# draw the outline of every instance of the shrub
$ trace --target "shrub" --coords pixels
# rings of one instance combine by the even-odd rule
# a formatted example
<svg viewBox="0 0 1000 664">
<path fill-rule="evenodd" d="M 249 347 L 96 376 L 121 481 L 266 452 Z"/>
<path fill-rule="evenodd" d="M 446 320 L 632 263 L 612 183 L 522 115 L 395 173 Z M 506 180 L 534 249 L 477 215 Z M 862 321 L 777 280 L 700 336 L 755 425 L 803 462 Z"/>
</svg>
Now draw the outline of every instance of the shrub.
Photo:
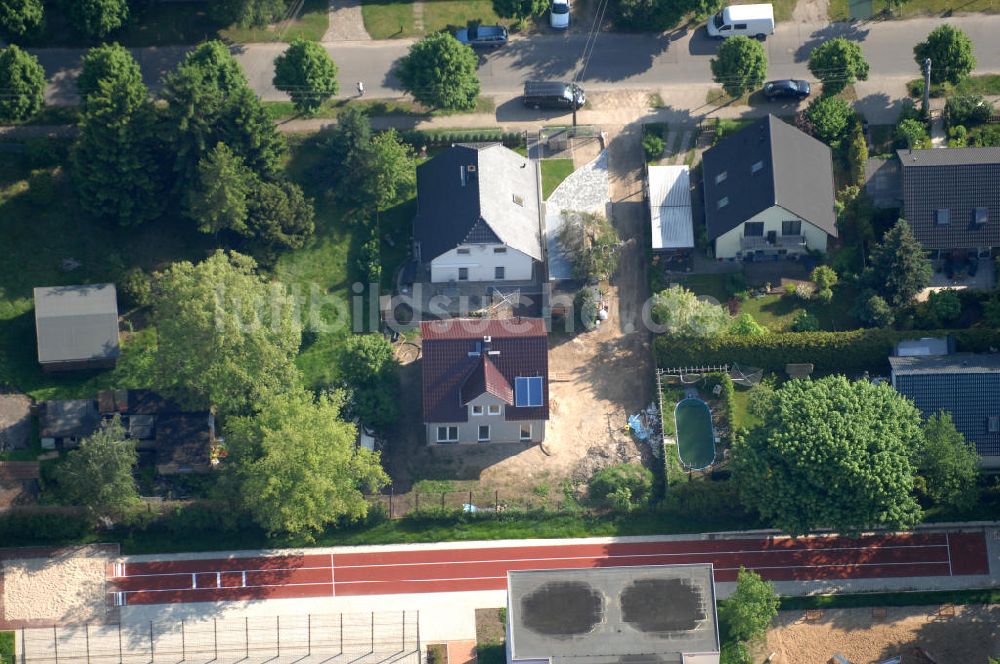
<svg viewBox="0 0 1000 664">
<path fill-rule="evenodd" d="M 982 124 L 988 121 L 994 112 L 994 108 L 991 102 L 978 95 L 957 95 L 948 98 L 945 105 L 945 116 L 948 124 L 951 128 L 958 125 L 971 126 Z"/>
<path fill-rule="evenodd" d="M 958 125 L 949 128 L 948 133 L 949 138 L 947 147 L 954 148 L 966 147 L 968 144 L 968 131 L 964 125 Z"/>
<path fill-rule="evenodd" d="M 121 282 L 121 291 L 127 303 L 137 307 L 143 307 L 150 304 L 152 293 L 152 282 L 150 276 L 139 267 L 136 266 L 129 269 L 123 276 Z"/>
<path fill-rule="evenodd" d="M 813 315 L 806 311 L 800 311 L 793 321 L 791 329 L 796 332 L 810 332 L 819 330 L 819 320 Z"/>
<path fill-rule="evenodd" d="M 646 133 L 642 140 L 642 144 L 647 162 L 655 161 L 662 157 L 665 146 L 663 138 L 657 134 L 653 133 Z"/>
<path fill-rule="evenodd" d="M 738 641 L 732 641 L 722 645 L 720 656 L 720 664 L 751 664 L 753 661 L 748 647 L 745 643 Z"/>
<path fill-rule="evenodd" d="M 588 483 L 588 494 L 591 500 L 599 504 L 603 504 L 619 511 L 628 511 L 634 507 L 648 503 L 653 485 L 653 475 L 651 471 L 639 463 L 631 463 L 605 467 L 595 472 Z"/>
<path fill-rule="evenodd" d="M 46 169 L 36 169 L 31 172 L 29 179 L 29 186 L 26 195 L 28 202 L 35 207 L 44 207 L 52 204 L 56 196 L 54 178 L 52 172 Z"/>
<path fill-rule="evenodd" d="M 836 272 L 831 266 L 821 265 L 813 269 L 811 275 L 811 279 L 816 285 L 819 290 L 830 289 L 838 283 L 838 276 Z"/>
<path fill-rule="evenodd" d="M 939 327 L 946 326 L 959 318 L 962 309 L 960 299 L 958 293 L 953 290 L 944 290 L 931 293 L 927 302 L 927 306 L 929 317 L 934 324 Z"/>
<path fill-rule="evenodd" d="M 982 128 L 974 134 L 972 144 L 975 147 L 1000 147 L 1000 125 L 990 125 Z"/>
<path fill-rule="evenodd" d="M 895 318 L 892 308 L 884 298 L 875 293 L 869 291 L 861 295 L 855 307 L 855 315 L 859 320 L 868 325 L 875 327 L 888 327 L 894 322 Z"/>
<path fill-rule="evenodd" d="M 596 327 L 598 319 L 598 298 L 596 290 L 592 287 L 586 286 L 578 292 L 574 298 L 574 309 L 576 320 L 583 330 L 588 331 Z"/>
<path fill-rule="evenodd" d="M 755 336 L 766 335 L 769 331 L 767 328 L 761 325 L 755 320 L 751 314 L 745 312 L 738 315 L 730 326 L 729 333 L 738 336 Z"/>
<path fill-rule="evenodd" d="M 922 121 L 915 119 L 904 119 L 896 126 L 896 137 L 906 148 L 913 149 L 922 149 L 930 147 L 930 140 L 926 126 Z"/>
<path fill-rule="evenodd" d="M 736 272 L 727 274 L 725 281 L 725 291 L 730 297 L 734 297 L 738 294 L 747 291 L 748 287 L 746 279 L 742 272 Z"/>
<path fill-rule="evenodd" d="M 659 367 L 734 363 L 760 368 L 769 373 L 783 373 L 787 363 L 812 363 L 818 373 L 833 372 L 854 375 L 867 371 L 871 373 L 885 373 L 888 369 L 888 358 L 900 339 L 912 338 L 915 333 L 879 328 L 834 332 L 795 332 L 773 333 L 759 337 L 736 337 L 729 335 L 716 338 L 695 340 L 658 335 L 654 341 L 654 354 Z M 960 330 L 938 330 L 922 336 L 953 336 L 958 350 L 966 352 L 986 352 L 992 347 L 1000 347 L 1000 330 L 989 328 L 975 328 Z"/>
<path fill-rule="evenodd" d="M 750 414 L 762 419 L 767 415 L 771 408 L 773 402 L 775 390 L 773 377 L 765 379 L 750 389 L 748 396 L 747 407 Z"/>
<path fill-rule="evenodd" d="M 37 544 L 54 544 L 74 542 L 83 537 L 89 530 L 88 520 L 77 514 L 42 512 L 13 512 L 0 517 L 0 540 L 7 546 L 21 546 Z"/>
</svg>

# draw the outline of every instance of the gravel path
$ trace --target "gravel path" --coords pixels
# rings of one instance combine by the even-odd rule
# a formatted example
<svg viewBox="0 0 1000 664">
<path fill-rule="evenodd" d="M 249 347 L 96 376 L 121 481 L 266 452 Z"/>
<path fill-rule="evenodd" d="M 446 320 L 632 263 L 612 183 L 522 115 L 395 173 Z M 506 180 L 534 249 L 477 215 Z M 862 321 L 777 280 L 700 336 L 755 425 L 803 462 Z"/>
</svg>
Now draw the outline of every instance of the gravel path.
<svg viewBox="0 0 1000 664">
<path fill-rule="evenodd" d="M 329 27 L 323 38 L 323 42 L 360 41 L 371 40 L 370 36 L 365 29 L 360 0 L 330 0 Z"/>
</svg>

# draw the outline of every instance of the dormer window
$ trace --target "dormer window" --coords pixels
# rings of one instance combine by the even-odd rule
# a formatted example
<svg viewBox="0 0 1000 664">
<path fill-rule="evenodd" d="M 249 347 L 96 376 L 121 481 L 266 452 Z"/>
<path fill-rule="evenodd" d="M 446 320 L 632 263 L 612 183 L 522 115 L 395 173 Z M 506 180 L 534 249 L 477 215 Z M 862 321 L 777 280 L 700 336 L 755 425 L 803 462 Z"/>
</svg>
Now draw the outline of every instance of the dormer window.
<svg viewBox="0 0 1000 664">
<path fill-rule="evenodd" d="M 945 226 L 949 225 L 950 221 L 950 214 L 948 209 L 936 209 L 935 212 L 935 225 L 940 226 Z"/>
<path fill-rule="evenodd" d="M 462 255 L 466 255 L 470 254 L 470 249 L 468 248 L 458 248 L 457 250 L 457 254 Z"/>
<path fill-rule="evenodd" d="M 983 207 L 979 207 L 974 209 L 974 224 L 978 226 L 984 225 L 988 222 L 989 218 L 989 212 L 988 208 Z"/>
<path fill-rule="evenodd" d="M 728 197 L 723 197 L 717 201 L 717 209 L 722 209 L 728 205 L 729 201 Z"/>
<path fill-rule="evenodd" d="M 727 179 L 727 175 L 728 175 L 727 171 L 722 171 L 721 173 L 717 174 L 715 178 L 715 182 L 717 185 L 720 184 Z"/>
<path fill-rule="evenodd" d="M 751 170 L 751 174 L 756 174 L 763 170 L 763 165 L 764 167 L 763 161 L 756 161 L 752 166 Z"/>
</svg>

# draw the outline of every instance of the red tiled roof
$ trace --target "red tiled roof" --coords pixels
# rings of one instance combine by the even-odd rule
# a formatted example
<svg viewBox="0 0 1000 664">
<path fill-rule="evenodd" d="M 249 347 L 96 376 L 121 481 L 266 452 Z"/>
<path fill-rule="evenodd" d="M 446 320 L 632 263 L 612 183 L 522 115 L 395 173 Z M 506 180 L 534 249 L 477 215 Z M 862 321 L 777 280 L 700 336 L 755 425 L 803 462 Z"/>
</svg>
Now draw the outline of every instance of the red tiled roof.
<svg viewBox="0 0 1000 664">
<path fill-rule="evenodd" d="M 462 385 L 461 390 L 461 401 L 464 406 L 486 392 L 503 401 L 508 405 L 513 405 L 513 390 L 509 382 L 491 361 L 488 353 L 481 353 L 481 361 L 477 363 Z"/>
<path fill-rule="evenodd" d="M 463 422 L 468 420 L 467 400 L 488 392 L 507 402 L 506 419 L 514 421 L 548 419 L 548 341 L 544 321 L 540 319 L 514 318 L 502 320 L 464 319 L 424 322 L 420 325 L 423 338 L 422 364 L 423 392 L 423 414 L 425 422 Z M 515 408 L 512 387 L 515 377 L 543 376 L 543 406 Z M 494 351 L 485 357 L 475 351 Z M 490 336 L 488 347 L 483 340 Z"/>
</svg>

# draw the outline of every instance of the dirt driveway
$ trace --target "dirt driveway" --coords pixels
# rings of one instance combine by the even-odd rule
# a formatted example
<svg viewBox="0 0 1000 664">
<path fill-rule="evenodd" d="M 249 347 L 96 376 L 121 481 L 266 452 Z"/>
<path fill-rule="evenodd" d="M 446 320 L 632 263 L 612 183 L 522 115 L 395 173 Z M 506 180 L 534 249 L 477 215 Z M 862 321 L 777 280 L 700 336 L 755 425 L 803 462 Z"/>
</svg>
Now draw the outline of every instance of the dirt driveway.
<svg viewBox="0 0 1000 664">
<path fill-rule="evenodd" d="M 625 432 L 625 415 L 649 404 L 655 392 L 649 336 L 640 320 L 642 306 L 648 296 L 642 187 L 641 127 L 636 126 L 608 128 L 609 163 L 613 221 L 625 243 L 620 269 L 609 290 L 609 318 L 597 330 L 575 335 L 557 333 L 550 336 L 550 414 L 544 447 L 515 445 L 464 446 L 428 448 L 423 441 L 420 413 L 420 378 L 419 361 L 405 366 L 402 373 L 403 417 L 385 456 L 398 492 L 408 490 L 412 482 L 423 479 L 479 480 L 480 487 L 523 493 L 543 485 L 557 487 L 566 479 L 583 482 L 599 467 L 649 457 L 648 449 L 637 446 Z"/>
<path fill-rule="evenodd" d="M 834 654 L 843 654 L 854 664 L 870 664 L 901 655 L 902 664 L 927 664 L 938 663 L 987 664 L 988 657 L 1000 654 L 1000 605 L 955 607 L 951 610 L 936 606 L 910 607 L 877 609 L 869 608 L 825 610 L 808 620 L 806 613 L 799 611 L 780 612 L 768 634 L 766 648 L 758 648 L 755 661 L 761 661 L 771 653 L 778 653 L 772 661 L 776 664 L 826 664 Z M 919 650 L 925 651 L 932 659 L 925 657 Z"/>
</svg>

